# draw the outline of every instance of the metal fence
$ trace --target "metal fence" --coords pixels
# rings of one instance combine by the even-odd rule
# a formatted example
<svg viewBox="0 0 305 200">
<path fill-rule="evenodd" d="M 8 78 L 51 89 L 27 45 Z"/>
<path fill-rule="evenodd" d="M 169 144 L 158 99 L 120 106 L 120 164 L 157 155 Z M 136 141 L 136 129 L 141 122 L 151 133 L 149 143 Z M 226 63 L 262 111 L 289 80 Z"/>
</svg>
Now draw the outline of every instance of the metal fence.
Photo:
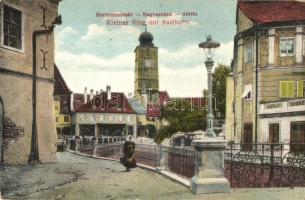
<svg viewBox="0 0 305 200">
<path fill-rule="evenodd" d="M 242 144 L 237 143 L 228 145 L 228 149 L 225 153 L 225 172 L 226 176 L 230 181 L 232 187 L 286 187 L 305 186 L 305 144 L 265 144 Z"/>
<path fill-rule="evenodd" d="M 231 187 L 239 188 L 248 187 L 297 187 L 305 186 L 305 144 L 290 144 L 286 143 L 276 144 L 270 144 L 264 143 L 250 144 L 232 143 L 227 145 L 227 149 L 224 153 L 225 164 L 224 165 L 226 178 L 230 181 Z M 160 145 L 140 144 L 136 144 L 135 157 L 138 163 L 169 171 L 186 178 L 192 178 L 195 174 L 195 169 L 196 151 L 191 149 L 172 147 L 168 147 Z M 76 151 L 98 157 L 105 157 L 119 160 L 122 155 L 123 147 L 123 142 L 115 144 L 98 144 L 97 142 L 89 144 L 79 142 L 80 144 L 76 142 L 75 147 Z"/>
<path fill-rule="evenodd" d="M 195 174 L 195 159 L 196 151 L 192 149 L 188 149 L 171 147 L 163 147 L 163 152 L 165 157 L 164 162 L 164 168 L 179 175 L 189 178 L 193 177 Z"/>
<path fill-rule="evenodd" d="M 172 147 L 167 147 L 159 145 L 147 144 L 136 144 L 135 154 L 135 158 L 138 163 L 142 164 L 156 168 L 159 167 L 165 170 L 170 171 L 184 177 L 189 178 L 194 175 L 195 167 L 195 151 L 191 149 L 187 149 Z M 77 139 L 79 140 L 71 140 L 68 143 L 71 150 L 96 157 L 104 157 L 119 160 L 123 155 L 123 139 L 119 142 L 115 143 L 99 143 L 101 142 L 83 140 Z"/>
</svg>

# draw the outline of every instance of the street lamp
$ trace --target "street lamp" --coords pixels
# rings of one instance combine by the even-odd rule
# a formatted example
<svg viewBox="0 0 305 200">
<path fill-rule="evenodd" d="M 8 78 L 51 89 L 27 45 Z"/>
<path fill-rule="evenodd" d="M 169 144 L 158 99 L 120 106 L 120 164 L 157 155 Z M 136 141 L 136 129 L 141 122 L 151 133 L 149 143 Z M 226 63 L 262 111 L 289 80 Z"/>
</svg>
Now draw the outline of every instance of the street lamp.
<svg viewBox="0 0 305 200">
<path fill-rule="evenodd" d="M 211 36 L 209 34 L 206 41 L 199 44 L 199 48 L 203 48 L 206 58 L 205 63 L 207 69 L 208 75 L 208 106 L 207 125 L 206 136 L 212 138 L 216 137 L 216 136 L 213 129 L 213 123 L 214 117 L 212 107 L 212 71 L 213 65 L 214 63 L 212 59 L 214 55 L 215 49 L 220 46 L 220 43 L 216 41 L 213 41 Z"/>
<path fill-rule="evenodd" d="M 206 42 L 199 43 L 199 47 L 204 49 L 206 57 L 205 63 L 208 73 L 208 114 L 207 118 L 208 126 L 206 132 L 206 136 L 200 140 L 196 140 L 192 142 L 192 146 L 196 149 L 196 165 L 195 176 L 191 179 L 190 183 L 191 191 L 196 194 L 221 193 L 226 193 L 230 191 L 230 185 L 229 181 L 225 178 L 224 174 L 224 152 L 226 149 L 227 144 L 225 140 L 219 137 L 217 138 L 214 132 L 213 127 L 213 119 L 214 119 L 212 107 L 212 74 L 213 62 L 212 58 L 214 54 L 215 49 L 220 46 L 220 43 L 212 40 L 211 36 L 209 35 Z"/>
</svg>

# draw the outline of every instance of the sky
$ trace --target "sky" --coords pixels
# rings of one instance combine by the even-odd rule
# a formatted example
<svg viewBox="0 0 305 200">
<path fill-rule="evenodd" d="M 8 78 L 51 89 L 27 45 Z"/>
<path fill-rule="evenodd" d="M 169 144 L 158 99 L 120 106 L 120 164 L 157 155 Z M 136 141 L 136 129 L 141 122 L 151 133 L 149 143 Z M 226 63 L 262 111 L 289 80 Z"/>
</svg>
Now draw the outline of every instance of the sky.
<svg viewBox="0 0 305 200">
<path fill-rule="evenodd" d="M 199 43 L 206 40 L 206 35 L 211 34 L 213 38 L 221 43 L 220 48 L 216 49 L 214 58 L 215 66 L 219 63 L 230 65 L 233 55 L 233 40 L 236 29 L 235 23 L 236 5 L 236 0 L 127 0 L 77 0 L 65 0 L 60 3 L 59 12 L 62 16 L 63 24 L 57 27 L 55 31 L 55 61 L 70 89 L 74 92 L 83 92 L 84 87 L 98 91 L 105 89 L 107 85 L 111 85 L 111 91 L 129 93 L 134 91 L 134 80 L 135 58 L 134 50 L 139 44 L 138 37 L 146 28 L 142 25 L 132 25 L 133 20 L 148 22 L 147 30 L 153 34 L 154 38 L 153 44 L 158 47 L 159 57 L 159 90 L 165 90 L 173 97 L 189 97 L 202 96 L 203 89 L 207 88 L 207 75 L 204 63 L 205 58 L 203 50 L 198 47 Z M 132 17 L 97 17 L 96 12 L 103 13 L 132 13 Z M 108 25 L 106 20 L 128 21 L 128 25 Z M 187 20 L 188 24 L 165 25 L 161 22 Z M 148 13 L 170 13 L 169 16 L 144 16 L 143 12 Z M 184 11 L 196 16 L 183 16 Z M 151 21 L 158 21 L 158 24 L 150 25 Z"/>
</svg>

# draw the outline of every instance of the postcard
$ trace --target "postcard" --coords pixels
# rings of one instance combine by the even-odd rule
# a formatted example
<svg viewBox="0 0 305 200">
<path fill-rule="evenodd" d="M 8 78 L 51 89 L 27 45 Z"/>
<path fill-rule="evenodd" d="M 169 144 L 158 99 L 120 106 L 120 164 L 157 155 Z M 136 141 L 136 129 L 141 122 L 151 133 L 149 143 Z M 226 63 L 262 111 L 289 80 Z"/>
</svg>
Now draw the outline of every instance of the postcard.
<svg viewBox="0 0 305 200">
<path fill-rule="evenodd" d="M 305 199 L 305 47 L 305 1 L 301 0 L 132 0 L 78 0 L 0 0 L 0 199 L 52 199 L 57 200 L 72 199 L 105 200 L 128 199 L 132 200 L 157 199 L 214 199 L 279 199 L 300 200 Z"/>
</svg>

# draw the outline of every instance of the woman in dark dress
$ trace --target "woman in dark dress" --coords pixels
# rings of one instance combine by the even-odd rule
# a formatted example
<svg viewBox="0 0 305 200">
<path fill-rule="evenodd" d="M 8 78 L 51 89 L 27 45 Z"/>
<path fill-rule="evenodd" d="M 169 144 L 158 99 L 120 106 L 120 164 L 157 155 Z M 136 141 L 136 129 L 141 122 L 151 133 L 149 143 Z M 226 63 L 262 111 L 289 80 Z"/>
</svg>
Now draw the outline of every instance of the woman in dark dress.
<svg viewBox="0 0 305 200">
<path fill-rule="evenodd" d="M 120 158 L 120 162 L 126 167 L 126 171 L 129 171 L 130 168 L 134 168 L 138 165 L 136 165 L 135 155 L 134 157 L 135 149 L 135 143 L 131 141 L 126 141 L 123 148 L 123 157 Z"/>
</svg>

